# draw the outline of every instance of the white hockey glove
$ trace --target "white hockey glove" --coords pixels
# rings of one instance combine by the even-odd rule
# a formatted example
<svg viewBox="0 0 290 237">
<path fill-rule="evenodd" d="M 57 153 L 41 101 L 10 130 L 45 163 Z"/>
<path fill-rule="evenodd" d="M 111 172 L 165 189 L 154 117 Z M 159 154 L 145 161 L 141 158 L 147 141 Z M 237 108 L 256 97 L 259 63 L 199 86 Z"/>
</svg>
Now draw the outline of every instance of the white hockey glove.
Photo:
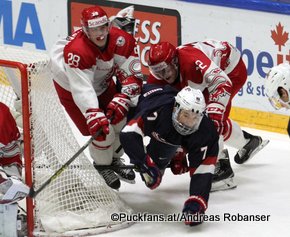
<svg viewBox="0 0 290 237">
<path fill-rule="evenodd" d="M 21 180 L 16 177 L 8 177 L 6 173 L 2 167 L 0 167 L 0 204 L 12 204 L 19 201 L 24 198 L 29 194 L 29 187 L 22 182 Z"/>
</svg>

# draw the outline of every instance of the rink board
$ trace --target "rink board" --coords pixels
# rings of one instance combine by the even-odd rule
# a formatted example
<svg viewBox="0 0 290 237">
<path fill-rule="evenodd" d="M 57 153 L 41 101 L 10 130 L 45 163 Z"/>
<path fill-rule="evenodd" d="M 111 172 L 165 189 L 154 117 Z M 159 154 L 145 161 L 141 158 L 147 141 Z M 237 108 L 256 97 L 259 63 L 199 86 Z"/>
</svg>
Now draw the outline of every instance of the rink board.
<svg viewBox="0 0 290 237">
<path fill-rule="evenodd" d="M 266 112 L 248 109 L 236 107 L 232 107 L 230 115 L 231 119 L 232 119 L 240 124 L 241 126 L 264 130 L 272 132 L 279 132 L 277 133 L 287 134 L 287 129 L 289 118 L 289 116 L 271 113 L 272 112 Z"/>
</svg>

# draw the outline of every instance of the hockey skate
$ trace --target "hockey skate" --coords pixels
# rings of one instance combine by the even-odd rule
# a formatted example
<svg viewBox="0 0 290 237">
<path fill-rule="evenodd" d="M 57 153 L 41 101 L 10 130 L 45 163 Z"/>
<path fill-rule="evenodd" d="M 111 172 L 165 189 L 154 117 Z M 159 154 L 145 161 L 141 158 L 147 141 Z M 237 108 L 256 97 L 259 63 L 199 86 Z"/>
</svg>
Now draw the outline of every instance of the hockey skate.
<svg viewBox="0 0 290 237">
<path fill-rule="evenodd" d="M 94 167 L 97 169 L 100 174 L 104 179 L 107 185 L 113 189 L 119 190 L 117 189 L 119 189 L 121 185 L 120 181 L 118 177 L 114 172 L 113 170 L 109 169 L 98 169 L 96 168 L 96 164 L 97 163 L 93 162 Z"/>
<path fill-rule="evenodd" d="M 246 139 L 250 139 L 248 143 L 242 148 L 238 151 L 234 158 L 235 162 L 238 164 L 242 164 L 246 162 L 251 158 L 259 151 L 265 147 L 269 142 L 269 140 L 261 140 L 263 139 L 259 136 L 254 136 L 244 131 L 243 132 L 244 136 Z"/>
<path fill-rule="evenodd" d="M 229 157 L 228 151 L 229 150 L 225 149 L 222 151 L 222 155 L 217 162 L 216 165 L 212 181 L 212 185 L 211 192 L 224 190 L 236 188 L 237 186 L 233 179 L 234 175 L 233 171 L 231 167 Z"/>
<path fill-rule="evenodd" d="M 121 158 L 113 158 L 112 165 L 113 167 L 114 165 L 114 170 L 120 179 L 128 183 L 134 184 L 135 182 L 135 172 L 131 169 L 117 168 L 120 166 L 125 166 L 125 164 L 123 163 Z"/>
<path fill-rule="evenodd" d="M 0 204 L 12 204 L 17 202 L 21 200 L 27 196 L 30 190 L 29 187 L 16 177 L 8 177 L 2 168 L 1 170 L 0 168 Z"/>
</svg>

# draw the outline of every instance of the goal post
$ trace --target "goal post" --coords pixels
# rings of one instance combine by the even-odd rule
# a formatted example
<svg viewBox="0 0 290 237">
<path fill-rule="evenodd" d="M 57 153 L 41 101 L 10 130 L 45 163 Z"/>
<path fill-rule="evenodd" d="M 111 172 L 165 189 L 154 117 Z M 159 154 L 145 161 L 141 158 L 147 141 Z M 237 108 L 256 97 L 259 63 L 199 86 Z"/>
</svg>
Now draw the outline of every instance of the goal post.
<svg viewBox="0 0 290 237">
<path fill-rule="evenodd" d="M 18 96 L 22 96 L 22 107 L 23 129 L 23 138 L 24 148 L 23 152 L 24 164 L 31 164 L 31 145 L 30 130 L 29 117 L 29 113 L 28 86 L 28 77 L 26 68 L 25 64 L 15 61 L 6 60 L 0 56 L 0 101 L 6 104 L 9 108 L 13 110 L 14 101 Z M 6 74 L 9 69 L 18 71 L 19 75 L 19 79 L 18 83 L 22 89 L 20 92 L 21 94 L 16 95 L 8 78 Z M 32 233 L 33 229 L 33 200 L 27 197 L 26 202 L 27 224 L 28 222 L 27 229 L 28 233 Z M 30 187 L 32 186 L 32 170 L 30 165 L 24 168 L 25 174 L 25 180 L 26 184 Z M 2 47 L 0 49 L 0 54 L 1 56 Z"/>
<path fill-rule="evenodd" d="M 23 131 L 24 145 L 24 160 L 25 182 L 36 190 L 49 178 L 71 157 L 81 148 L 71 129 L 64 111 L 59 101 L 53 85 L 53 74 L 50 69 L 50 60 L 47 54 L 15 48 L 0 46 L 0 101 L 9 106 L 11 110 L 15 110 L 14 102 L 19 96 L 22 101 Z M 64 172 L 33 199 L 27 197 L 26 201 L 28 236 L 87 236 L 110 231 L 126 227 L 130 224 L 124 221 L 115 222 L 111 220 L 111 213 L 125 213 L 130 214 L 134 211 L 120 198 L 116 192 L 108 187 L 103 179 L 95 169 L 87 156 L 83 152 Z"/>
</svg>

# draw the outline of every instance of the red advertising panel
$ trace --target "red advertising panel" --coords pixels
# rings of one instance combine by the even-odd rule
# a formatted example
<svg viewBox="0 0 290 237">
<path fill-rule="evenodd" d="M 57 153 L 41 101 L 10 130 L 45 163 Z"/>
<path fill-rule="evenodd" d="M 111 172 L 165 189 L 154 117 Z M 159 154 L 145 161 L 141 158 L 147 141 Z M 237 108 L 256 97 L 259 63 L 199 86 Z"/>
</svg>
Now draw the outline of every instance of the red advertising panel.
<svg viewBox="0 0 290 237">
<path fill-rule="evenodd" d="M 117 14 L 120 10 L 132 5 L 134 5 L 134 16 L 136 20 L 135 37 L 137 41 L 139 53 L 142 65 L 142 72 L 146 75 L 148 75 L 147 62 L 148 52 L 150 45 L 162 41 L 167 41 L 176 46 L 181 44 L 181 26 L 180 15 L 178 11 L 170 9 L 130 4 L 116 2 L 96 0 L 92 5 L 92 1 L 80 0 L 68 0 L 68 30 L 69 34 L 80 27 L 81 12 L 84 8 L 96 5 L 101 6 L 107 13 L 109 17 Z"/>
</svg>

